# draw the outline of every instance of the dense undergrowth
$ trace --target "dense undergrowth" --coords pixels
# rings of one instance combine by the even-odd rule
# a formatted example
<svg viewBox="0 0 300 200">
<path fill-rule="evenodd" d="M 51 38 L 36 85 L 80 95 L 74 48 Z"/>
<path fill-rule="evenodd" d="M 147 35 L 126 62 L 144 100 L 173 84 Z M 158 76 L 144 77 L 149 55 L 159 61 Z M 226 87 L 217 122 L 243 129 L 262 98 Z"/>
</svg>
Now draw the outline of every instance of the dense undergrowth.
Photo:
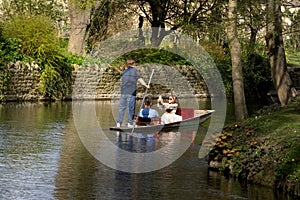
<svg viewBox="0 0 300 200">
<path fill-rule="evenodd" d="M 225 127 L 223 131 L 217 139 L 216 144 L 209 154 L 209 158 L 210 164 L 225 174 L 250 182 L 278 189 L 300 196 L 300 108 L 300 104 L 298 100 L 286 108 L 282 108 L 276 105 L 263 109 L 256 115 L 240 123 L 235 123 Z"/>
</svg>

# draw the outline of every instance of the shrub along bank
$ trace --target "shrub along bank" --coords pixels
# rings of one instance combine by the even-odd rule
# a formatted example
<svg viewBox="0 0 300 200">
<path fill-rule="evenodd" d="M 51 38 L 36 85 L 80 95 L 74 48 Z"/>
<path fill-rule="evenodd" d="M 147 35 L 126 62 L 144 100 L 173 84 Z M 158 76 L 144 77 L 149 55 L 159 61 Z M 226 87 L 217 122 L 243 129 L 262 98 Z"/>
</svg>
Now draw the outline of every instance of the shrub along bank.
<svg viewBox="0 0 300 200">
<path fill-rule="evenodd" d="M 217 139 L 216 144 L 209 154 L 209 164 L 211 168 L 219 170 L 223 173 L 252 183 L 258 184 L 287 192 L 299 197 L 300 195 L 300 107 L 299 100 L 290 106 L 285 108 L 281 108 L 275 105 L 262 110 L 255 116 L 248 119 L 241 123 L 235 123 L 226 127 Z"/>
</svg>

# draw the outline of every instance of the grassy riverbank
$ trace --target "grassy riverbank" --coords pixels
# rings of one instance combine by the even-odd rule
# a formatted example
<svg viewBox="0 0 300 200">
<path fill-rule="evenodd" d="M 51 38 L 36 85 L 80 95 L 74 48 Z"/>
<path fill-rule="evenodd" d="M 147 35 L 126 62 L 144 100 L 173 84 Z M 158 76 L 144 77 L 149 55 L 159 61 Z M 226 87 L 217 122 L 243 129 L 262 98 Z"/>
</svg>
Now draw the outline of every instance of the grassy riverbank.
<svg viewBox="0 0 300 200">
<path fill-rule="evenodd" d="M 209 162 L 211 167 L 224 173 L 252 183 L 259 184 L 292 193 L 293 195 L 300 196 L 300 108 L 299 101 L 294 103 L 286 108 L 281 108 L 277 106 L 268 107 L 255 116 L 248 119 L 240 123 L 235 123 L 224 128 L 223 132 L 217 140 L 216 144 L 209 154 Z"/>
</svg>

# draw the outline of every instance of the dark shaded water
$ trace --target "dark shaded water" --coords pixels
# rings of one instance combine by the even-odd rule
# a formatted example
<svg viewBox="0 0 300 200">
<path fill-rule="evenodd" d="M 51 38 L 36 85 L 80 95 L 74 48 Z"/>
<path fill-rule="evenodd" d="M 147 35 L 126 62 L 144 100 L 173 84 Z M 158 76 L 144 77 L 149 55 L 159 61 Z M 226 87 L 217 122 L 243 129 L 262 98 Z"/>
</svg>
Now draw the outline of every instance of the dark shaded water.
<svg viewBox="0 0 300 200">
<path fill-rule="evenodd" d="M 276 194 L 270 189 L 252 185 L 242 184 L 232 179 L 227 179 L 214 172 L 209 171 L 206 161 L 198 158 L 201 131 L 205 131 L 205 128 L 200 128 L 190 147 L 181 157 L 170 165 L 157 171 L 145 173 L 128 173 L 112 169 L 103 164 L 92 156 L 83 145 L 77 132 L 73 120 L 71 101 L 62 103 L 26 103 L 22 104 L 10 103 L 0 106 L 0 199 L 123 199 L 206 199 L 210 200 L 249 199 L 267 200 L 284 199 L 290 199 L 282 194 Z M 146 152 L 151 148 L 170 142 L 170 138 L 174 137 L 174 133 L 165 133 L 158 135 L 151 135 L 138 137 L 117 133 L 104 129 L 110 140 L 120 147 L 136 152 L 141 151 Z M 111 109 L 111 102 L 98 101 L 96 104 L 101 124 L 105 129 L 115 124 Z"/>
</svg>

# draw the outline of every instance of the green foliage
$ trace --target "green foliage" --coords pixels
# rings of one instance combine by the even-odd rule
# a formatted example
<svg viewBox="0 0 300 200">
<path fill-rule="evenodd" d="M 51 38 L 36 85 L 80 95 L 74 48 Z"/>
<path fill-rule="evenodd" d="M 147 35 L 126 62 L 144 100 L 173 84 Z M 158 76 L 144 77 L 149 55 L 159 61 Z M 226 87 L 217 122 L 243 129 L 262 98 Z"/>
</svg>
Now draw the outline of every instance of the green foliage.
<svg viewBox="0 0 300 200">
<path fill-rule="evenodd" d="M 68 44 L 69 40 L 65 38 L 60 38 L 58 42 L 59 44 L 59 48 L 63 51 L 62 55 L 63 54 L 65 58 L 67 63 L 72 64 L 83 65 L 88 59 L 87 57 L 74 54 L 70 53 L 67 51 L 68 47 Z"/>
<path fill-rule="evenodd" d="M 3 28 L 3 34 L 5 47 L 3 53 L 5 61 L 14 61 L 18 60 L 26 62 L 29 62 L 33 60 L 37 63 L 42 74 L 41 79 L 41 91 L 44 96 L 51 98 L 60 98 L 66 93 L 68 81 L 71 76 L 72 68 L 68 60 L 63 54 L 59 41 L 56 36 L 56 32 L 51 20 L 45 16 L 40 16 L 29 15 L 25 16 L 17 16 L 6 23 Z"/>
<path fill-rule="evenodd" d="M 229 55 L 221 56 L 218 55 L 220 54 L 211 54 L 214 59 L 216 65 L 220 73 L 221 74 L 225 89 L 226 95 L 228 97 L 232 97 L 233 95 L 232 77 L 232 73 L 231 58 Z"/>
<path fill-rule="evenodd" d="M 255 95 L 255 99 L 263 104 L 267 104 L 267 92 L 273 88 L 273 84 L 271 79 L 271 75 L 267 58 L 264 57 L 258 54 L 254 54 L 243 57 L 243 65 L 244 87 L 246 98 L 251 98 Z M 168 65 L 192 65 L 188 61 L 178 55 L 166 50 L 158 49 L 152 48 L 154 49 L 140 49 L 125 55 L 119 58 L 112 63 L 115 66 L 119 66 L 126 61 L 130 57 L 135 57 L 140 64 L 147 63 L 156 63 Z M 204 44 L 205 51 L 206 49 L 214 61 L 221 75 L 224 84 L 227 97 L 233 97 L 232 74 L 231 58 L 229 54 L 224 53 L 223 49 L 216 44 L 214 45 L 209 44 Z"/>
<path fill-rule="evenodd" d="M 231 171 L 232 175 L 248 181 L 272 187 L 277 187 L 284 186 L 288 184 L 295 188 L 300 181 L 300 142 L 299 144 L 300 121 L 299 108 L 295 104 L 285 108 L 280 108 L 274 109 L 274 107 L 266 109 L 262 114 L 246 120 L 240 123 L 235 123 L 224 128 L 224 129 L 217 140 L 216 144 L 210 153 L 210 160 L 224 161 L 223 166 L 227 166 L 231 165 Z M 223 167 L 219 169 L 225 171 Z"/>
<path fill-rule="evenodd" d="M 18 38 L 21 42 L 20 51 L 28 56 L 35 58 L 39 57 L 40 52 L 45 51 L 48 49 L 52 50 L 58 48 L 58 41 L 56 36 L 56 32 L 51 20 L 48 17 L 40 15 L 39 16 L 29 15 L 23 16 L 17 16 L 13 18 L 6 23 L 5 22 L 3 33 L 4 37 L 9 38 Z"/>
<path fill-rule="evenodd" d="M 8 71 L 6 63 L 10 61 L 14 62 L 18 60 L 22 60 L 24 57 L 24 55 L 19 53 L 20 42 L 18 39 L 4 38 L 2 37 L 3 24 L 0 24 L 0 100 L 1 102 L 4 94 L 5 94 L 10 76 L 9 69 Z"/>
<path fill-rule="evenodd" d="M 300 166 L 299 168 L 300 162 L 300 157 L 299 159 L 300 151 L 300 145 L 299 140 L 300 142 L 300 137 L 296 137 L 291 140 L 290 143 L 287 143 L 285 148 L 289 148 L 291 150 L 281 158 L 279 163 L 275 171 L 276 171 L 276 178 L 279 179 L 286 180 L 284 179 L 289 179 L 294 182 L 300 182 Z"/>
<path fill-rule="evenodd" d="M 10 61 L 14 62 L 18 60 L 23 60 L 25 56 L 25 55 L 20 52 L 21 42 L 21 40 L 16 38 L 7 38 L 3 37 L 3 34 L 4 24 L 0 23 L 0 64 L 3 65 L 8 62 Z"/>
<path fill-rule="evenodd" d="M 70 63 L 79 65 L 83 65 L 85 62 L 87 58 L 85 58 L 85 57 L 73 54 L 68 54 L 67 53 L 66 58 L 67 63 Z"/>
<path fill-rule="evenodd" d="M 44 69 L 42 72 L 41 77 L 41 81 L 40 90 L 43 95 L 48 98 L 53 99 L 59 99 L 63 97 L 68 94 L 69 90 L 68 90 L 71 83 L 71 76 L 72 68 L 68 66 L 58 68 L 52 65 L 46 64 Z"/>
<path fill-rule="evenodd" d="M 260 102 L 260 101 L 264 104 L 266 104 L 267 94 L 268 92 L 274 88 L 273 85 L 269 63 L 268 59 L 258 54 L 252 54 L 244 58 L 243 71 L 244 83 L 245 91 L 245 95 L 247 99 L 255 99 L 255 101 Z"/>
<path fill-rule="evenodd" d="M 49 0 L 21 0 L 23 1 L 17 0 L 2 0 L 0 6 L 0 8 L 4 16 L 8 19 L 14 18 L 17 15 L 21 16 L 24 15 L 43 15 L 48 16 L 51 20 L 56 21 L 60 21 L 64 18 L 65 12 L 64 14 L 63 6 L 61 1 Z"/>
<path fill-rule="evenodd" d="M 43 51 L 39 52 L 41 65 L 45 67 L 42 69 L 41 84 L 41 91 L 44 96 L 51 98 L 61 98 L 68 93 L 68 84 L 70 84 L 71 77 L 72 73 L 72 67 L 68 62 L 67 58 L 66 58 L 61 54 L 55 50 L 51 51 L 47 50 L 49 51 Z"/>
<path fill-rule="evenodd" d="M 293 99 L 291 103 L 293 104 L 291 105 L 293 105 L 300 108 L 300 96 L 299 95 Z"/>
<path fill-rule="evenodd" d="M 3 64 L 4 64 L 10 61 L 13 62 L 21 60 L 24 60 L 26 57 L 26 55 L 21 53 L 20 50 L 21 42 L 19 39 L 13 38 L 0 38 L 0 63 Z"/>
<path fill-rule="evenodd" d="M 300 65 L 300 56 L 299 58 L 300 53 L 300 49 L 296 50 L 291 48 L 285 48 L 286 57 L 288 66 L 295 67 L 299 67 Z"/>
<path fill-rule="evenodd" d="M 59 87 L 57 87 L 61 84 L 59 84 L 62 80 L 58 72 L 50 65 L 45 65 L 45 68 L 42 73 L 41 78 L 41 83 L 40 88 L 41 90 L 45 95 L 47 97 L 59 96 L 58 91 L 59 91 Z"/>
<path fill-rule="evenodd" d="M 85 10 L 90 9 L 93 4 L 95 4 L 96 1 L 94 0 L 84 0 L 86 1 L 78 0 L 69 0 L 71 1 L 79 8 L 83 10 Z"/>
<path fill-rule="evenodd" d="M 273 89 L 273 85 L 268 59 L 267 57 L 263 56 L 263 51 L 261 54 L 255 53 L 249 55 L 245 52 L 243 52 L 242 60 L 242 64 L 244 83 L 244 89 L 245 95 L 247 99 L 255 98 L 257 102 L 261 102 L 263 104 L 267 104 L 267 92 Z M 213 58 L 217 67 L 221 74 L 224 84 L 226 92 L 227 97 L 232 97 L 233 95 L 232 73 L 232 69 L 230 53 L 225 49 L 223 51 L 210 49 L 208 48 L 209 53 Z M 216 44 L 214 45 L 210 45 L 218 49 L 216 46 L 219 46 Z"/>
<path fill-rule="evenodd" d="M 177 64 L 186 65 L 192 65 L 189 63 L 183 58 L 169 51 L 168 51 L 161 49 L 153 48 L 151 49 L 140 49 L 129 53 L 124 55 L 113 62 L 112 65 L 116 65 L 114 66 L 120 65 L 120 64 L 125 62 L 128 58 L 135 58 L 139 64 L 148 63 L 154 63 L 166 65 L 173 65 Z"/>
</svg>

